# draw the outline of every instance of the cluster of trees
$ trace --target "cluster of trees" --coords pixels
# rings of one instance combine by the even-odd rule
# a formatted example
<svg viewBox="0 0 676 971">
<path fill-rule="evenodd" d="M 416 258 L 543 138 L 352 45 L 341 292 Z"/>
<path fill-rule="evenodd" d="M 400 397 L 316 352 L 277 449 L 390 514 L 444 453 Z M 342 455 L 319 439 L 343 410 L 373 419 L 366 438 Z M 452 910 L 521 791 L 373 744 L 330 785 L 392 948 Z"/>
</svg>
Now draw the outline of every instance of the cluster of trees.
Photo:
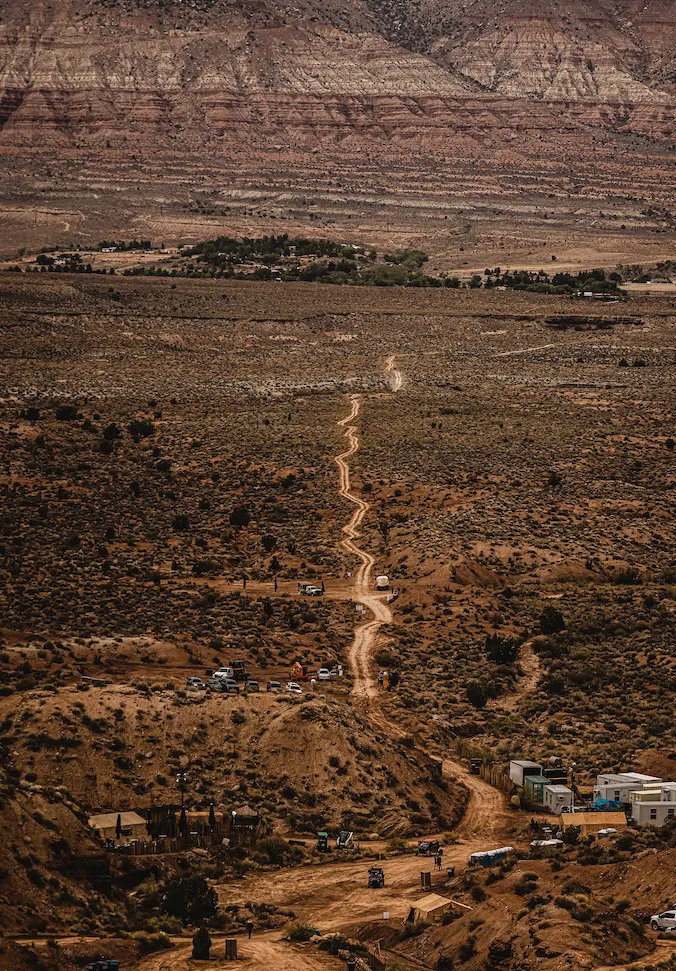
<svg viewBox="0 0 676 971">
<path fill-rule="evenodd" d="M 662 280 L 671 281 L 676 274 L 676 260 L 667 260 L 645 267 L 640 264 L 622 265 L 618 265 L 618 271 L 627 282 L 646 283 L 651 281 Z"/>
<path fill-rule="evenodd" d="M 212 240 L 203 241 L 183 252 L 189 257 L 198 257 L 200 261 L 221 267 L 253 261 L 271 264 L 294 258 L 320 257 L 353 257 L 356 252 L 363 252 L 359 247 L 347 246 L 328 239 L 311 239 L 303 237 L 289 237 L 288 233 L 276 236 L 271 235 L 258 238 L 248 238 L 238 239 L 227 236 L 219 236 Z M 371 258 L 376 259 L 374 250 Z"/>
<path fill-rule="evenodd" d="M 544 293 L 569 294 L 581 291 L 597 293 L 608 293 L 620 296 L 619 286 L 623 281 L 622 275 L 614 271 L 607 275 L 603 269 L 584 270 L 574 274 L 566 272 L 558 272 L 552 275 L 543 270 L 535 271 L 522 270 L 509 272 L 498 267 L 492 270 L 487 268 L 484 272 L 484 280 L 477 274 L 471 278 L 470 287 L 477 288 L 482 286 L 486 288 L 498 287 Z"/>
<path fill-rule="evenodd" d="M 105 240 L 98 243 L 96 248 L 100 251 L 104 249 L 114 248 L 118 251 L 124 252 L 142 250 L 148 251 L 152 249 L 152 244 L 150 240 L 140 240 L 134 239 L 130 241 L 116 240 Z"/>
</svg>

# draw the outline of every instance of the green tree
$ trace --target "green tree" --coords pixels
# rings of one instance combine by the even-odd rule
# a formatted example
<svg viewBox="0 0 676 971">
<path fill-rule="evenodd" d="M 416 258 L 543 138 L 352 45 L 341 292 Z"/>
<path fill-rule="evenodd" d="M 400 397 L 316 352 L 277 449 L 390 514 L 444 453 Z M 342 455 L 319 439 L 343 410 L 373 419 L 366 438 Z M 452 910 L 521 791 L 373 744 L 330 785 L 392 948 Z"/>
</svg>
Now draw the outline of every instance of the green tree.
<svg viewBox="0 0 676 971">
<path fill-rule="evenodd" d="M 243 528 L 248 526 L 251 520 L 251 516 L 246 506 L 241 505 L 235 506 L 229 516 L 230 524 L 239 528 Z"/>
<path fill-rule="evenodd" d="M 196 925 L 214 916 L 217 911 L 217 895 L 215 890 L 209 886 L 205 878 L 193 875 L 175 877 L 167 883 L 162 903 L 162 908 L 165 913 L 178 918 L 185 924 Z"/>
<path fill-rule="evenodd" d="M 475 708 L 482 709 L 485 707 L 487 700 L 487 694 L 485 689 L 481 683 L 477 681 L 470 681 L 467 686 L 466 693 L 468 700 Z"/>
<path fill-rule="evenodd" d="M 192 958 L 195 960 L 203 960 L 208 961 L 210 957 L 211 939 L 206 927 L 201 926 L 193 937 L 193 949 Z"/>
<path fill-rule="evenodd" d="M 550 635 L 562 631 L 565 627 L 565 621 L 561 612 L 552 605 L 547 605 L 544 610 L 539 619 L 540 628 L 543 634 Z"/>
</svg>

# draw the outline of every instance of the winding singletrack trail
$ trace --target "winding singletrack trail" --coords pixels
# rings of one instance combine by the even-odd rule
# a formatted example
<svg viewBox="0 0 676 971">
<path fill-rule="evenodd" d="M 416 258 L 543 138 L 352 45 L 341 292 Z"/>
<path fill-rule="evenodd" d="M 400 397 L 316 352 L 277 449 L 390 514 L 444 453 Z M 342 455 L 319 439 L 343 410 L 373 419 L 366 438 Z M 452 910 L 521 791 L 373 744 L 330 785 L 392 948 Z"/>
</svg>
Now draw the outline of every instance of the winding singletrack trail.
<svg viewBox="0 0 676 971">
<path fill-rule="evenodd" d="M 353 677 L 353 695 L 362 700 L 374 697 L 377 691 L 370 673 L 370 662 L 381 626 L 392 623 L 392 612 L 382 596 L 371 593 L 370 588 L 375 558 L 354 541 L 360 537 L 359 528 L 371 505 L 351 490 L 349 459 L 359 449 L 358 428 L 355 422 L 361 412 L 362 396 L 351 395 L 351 412 L 337 424 L 345 430 L 344 434 L 349 447 L 335 458 L 339 473 L 339 494 L 353 504 L 355 508 L 350 520 L 343 528 L 342 548 L 360 561 L 353 583 L 353 599 L 372 613 L 372 619 L 357 628 L 348 658 Z M 396 393 L 403 385 L 402 373 L 396 368 L 394 355 L 387 358 L 385 369 L 390 379 L 392 391 Z"/>
<path fill-rule="evenodd" d="M 371 703 L 378 697 L 378 690 L 370 671 L 371 662 L 380 629 L 393 621 L 392 611 L 383 596 L 369 592 L 375 560 L 373 556 L 358 545 L 356 541 L 360 536 L 359 528 L 370 507 L 369 503 L 351 490 L 349 460 L 359 449 L 358 427 L 356 423 L 361 411 L 362 399 L 361 395 L 352 395 L 350 413 L 337 423 L 343 430 L 349 447 L 335 458 L 339 473 L 339 493 L 355 507 L 349 522 L 343 527 L 342 548 L 360 560 L 353 584 L 353 598 L 371 613 L 371 618 L 357 628 L 348 656 L 353 679 L 352 695 L 367 706 L 369 720 L 377 727 L 391 736 L 404 736 L 406 732 L 388 718 L 379 705 Z M 450 760 L 443 760 L 443 774 L 461 778 L 469 790 L 470 796 L 458 833 L 462 840 L 472 843 L 478 840 L 487 843 L 504 838 L 504 834 L 511 822 L 504 795 L 478 776 L 469 775 L 463 765 Z M 394 394 L 402 388 L 403 378 L 392 355 L 387 358 L 385 366 Z"/>
</svg>

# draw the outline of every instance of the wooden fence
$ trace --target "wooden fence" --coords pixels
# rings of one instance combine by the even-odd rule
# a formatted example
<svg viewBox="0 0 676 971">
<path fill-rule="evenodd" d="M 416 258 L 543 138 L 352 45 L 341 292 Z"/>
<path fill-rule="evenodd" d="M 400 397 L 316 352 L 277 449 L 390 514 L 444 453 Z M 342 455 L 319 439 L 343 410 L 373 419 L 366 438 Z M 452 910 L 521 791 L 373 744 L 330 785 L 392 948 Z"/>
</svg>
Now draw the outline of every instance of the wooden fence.
<svg viewBox="0 0 676 971">
<path fill-rule="evenodd" d="M 154 855 L 183 852 L 189 849 L 198 848 L 206 849 L 222 842 L 222 835 L 218 833 L 212 833 L 203 835 L 197 834 L 184 837 L 163 837 L 146 841 L 137 840 L 130 843 L 115 846 L 114 851 L 122 854 L 135 856 L 148 855 Z"/>
<path fill-rule="evenodd" d="M 488 765 L 482 765 L 480 772 L 481 777 L 491 785 L 509 794 L 514 790 L 514 784 L 507 773 L 502 770 L 496 765 L 490 764 Z"/>
<path fill-rule="evenodd" d="M 385 971 L 386 967 L 386 962 L 381 952 L 379 943 L 374 946 L 366 944 L 366 946 L 368 953 L 366 961 L 371 971 Z"/>
</svg>

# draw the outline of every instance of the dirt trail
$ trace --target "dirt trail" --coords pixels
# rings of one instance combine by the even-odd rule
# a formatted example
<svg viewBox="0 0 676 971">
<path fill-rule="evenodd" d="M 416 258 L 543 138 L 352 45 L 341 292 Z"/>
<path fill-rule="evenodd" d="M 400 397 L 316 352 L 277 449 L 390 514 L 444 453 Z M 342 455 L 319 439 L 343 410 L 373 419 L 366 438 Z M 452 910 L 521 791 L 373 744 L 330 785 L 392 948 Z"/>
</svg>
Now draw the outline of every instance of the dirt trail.
<svg viewBox="0 0 676 971">
<path fill-rule="evenodd" d="M 375 696 L 376 688 L 370 673 L 370 660 L 375 648 L 377 637 L 381 627 L 392 622 L 392 613 L 383 596 L 371 593 L 370 588 L 375 558 L 354 542 L 360 536 L 359 527 L 371 505 L 351 490 L 349 459 L 359 449 L 358 428 L 354 423 L 361 411 L 362 397 L 354 394 L 351 399 L 351 412 L 337 424 L 345 430 L 348 448 L 337 456 L 335 460 L 339 471 L 339 493 L 356 507 L 347 525 L 343 527 L 342 547 L 361 561 L 353 582 L 353 599 L 364 606 L 372 614 L 372 619 L 358 627 L 348 656 L 353 679 L 353 695 L 365 701 Z M 395 355 L 386 358 L 385 370 L 389 378 L 392 392 L 396 394 L 403 386 L 403 375 L 396 367 Z"/>
<path fill-rule="evenodd" d="M 357 698 L 367 699 L 374 696 L 376 691 L 369 669 L 371 656 L 379 629 L 392 621 L 392 613 L 382 597 L 369 592 L 375 558 L 356 544 L 355 540 L 360 536 L 359 527 L 371 505 L 351 490 L 350 475 L 348 460 L 359 448 L 357 426 L 353 423 L 360 413 L 362 398 L 358 395 L 353 395 L 351 412 L 337 423 L 344 428 L 349 448 L 335 457 L 339 472 L 339 493 L 356 507 L 349 521 L 343 528 L 343 538 L 340 545 L 360 561 L 353 583 L 353 599 L 372 613 L 372 619 L 358 627 L 348 655 L 350 667 L 353 677 L 353 693 Z M 392 365 L 391 369 L 396 376 L 393 382 L 401 387 L 401 374 L 394 369 L 394 359 L 390 358 Z"/>
<path fill-rule="evenodd" d="M 391 385 L 392 391 L 396 393 L 402 388 L 403 382 L 403 374 L 395 367 L 395 356 L 393 355 L 388 357 L 386 363 L 386 371 L 391 377 Z"/>
<path fill-rule="evenodd" d="M 355 542 L 359 537 L 359 527 L 371 505 L 351 490 L 349 459 L 359 449 L 358 428 L 355 423 L 360 413 L 362 398 L 353 394 L 351 412 L 337 423 L 344 428 L 349 447 L 336 457 L 339 473 L 339 493 L 354 505 L 355 509 L 347 525 L 343 527 L 342 547 L 360 560 L 353 587 L 354 599 L 365 606 L 372 614 L 372 619 L 357 628 L 349 653 L 349 663 L 353 678 L 353 696 L 366 703 L 369 721 L 391 736 L 402 737 L 407 733 L 384 713 L 378 704 L 371 703 L 378 698 L 378 691 L 370 672 L 370 663 L 381 627 L 392 622 L 392 612 L 381 596 L 368 593 L 374 564 L 374 557 Z M 468 806 L 458 832 L 463 841 L 471 841 L 480 838 L 484 847 L 493 841 L 503 841 L 505 831 L 513 821 L 507 809 L 505 796 L 478 776 L 470 776 L 461 764 L 448 760 L 443 763 L 443 772 L 461 778 L 471 792 Z M 394 393 L 402 388 L 403 378 L 392 355 L 387 358 L 385 368 L 391 379 L 391 386 Z M 525 678 L 522 691 L 530 690 L 530 678 Z M 521 657 L 526 669 L 526 656 Z M 537 669 L 534 673 L 537 682 Z"/>
<path fill-rule="evenodd" d="M 514 711 L 523 697 L 536 689 L 540 679 L 540 665 L 538 656 L 534 651 L 531 642 L 525 642 L 520 649 L 518 661 L 520 667 L 523 672 L 516 685 L 514 690 L 498 698 L 489 701 L 487 707 L 510 711 Z"/>
<path fill-rule="evenodd" d="M 633 968 L 642 967 L 646 965 L 656 965 L 666 961 L 672 957 L 676 957 L 676 942 L 661 941 L 659 939 L 656 943 L 657 951 L 642 958 L 631 962 L 625 965 L 602 966 L 594 968 L 593 971 L 628 971 Z"/>
</svg>

